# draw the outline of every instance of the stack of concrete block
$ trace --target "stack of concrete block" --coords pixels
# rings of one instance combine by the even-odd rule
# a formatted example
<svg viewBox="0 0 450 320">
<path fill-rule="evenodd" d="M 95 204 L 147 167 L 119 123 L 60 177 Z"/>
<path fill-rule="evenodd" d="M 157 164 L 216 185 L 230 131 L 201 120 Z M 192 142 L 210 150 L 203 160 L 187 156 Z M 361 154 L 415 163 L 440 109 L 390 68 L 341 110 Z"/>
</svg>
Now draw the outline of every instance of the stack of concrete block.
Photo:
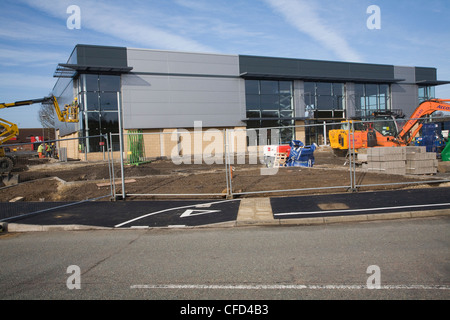
<svg viewBox="0 0 450 320">
<path fill-rule="evenodd" d="M 426 152 L 426 146 L 419 147 L 419 146 L 416 147 L 412 146 L 410 147 L 406 147 L 407 152 L 406 155 L 406 173 L 414 175 L 423 174 L 437 174 L 438 165 L 437 154 L 434 152 Z"/>
<path fill-rule="evenodd" d="M 367 164 L 362 167 L 367 169 L 368 171 L 392 174 L 398 174 L 402 175 L 409 174 L 415 175 L 426 174 L 437 174 L 438 161 L 434 152 L 426 152 L 426 147 L 406 146 L 408 147 L 383 147 L 367 148 Z"/>
<path fill-rule="evenodd" d="M 406 174 L 406 152 L 405 148 L 399 147 L 376 147 L 374 148 L 368 148 L 367 153 L 367 167 L 369 171 L 376 172 L 391 174 L 398 174 L 402 175 Z"/>
</svg>

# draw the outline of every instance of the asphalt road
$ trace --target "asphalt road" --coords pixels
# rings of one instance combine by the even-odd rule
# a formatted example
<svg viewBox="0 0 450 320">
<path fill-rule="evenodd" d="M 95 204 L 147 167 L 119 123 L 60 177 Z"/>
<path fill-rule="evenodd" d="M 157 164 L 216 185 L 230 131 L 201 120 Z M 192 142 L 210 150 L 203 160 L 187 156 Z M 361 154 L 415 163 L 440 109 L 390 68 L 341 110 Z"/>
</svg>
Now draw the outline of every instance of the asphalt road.
<svg viewBox="0 0 450 320">
<path fill-rule="evenodd" d="M 178 315 L 183 304 L 202 306 L 202 299 L 217 300 L 214 304 L 224 312 L 224 301 L 231 300 L 248 304 L 250 300 L 270 305 L 270 300 L 351 299 L 450 299 L 449 231 L 450 221 L 448 217 L 327 225 L 287 227 L 254 227 L 228 228 L 64 231 L 6 234 L 0 235 L 0 298 L 10 300 L 37 299 L 87 300 L 121 299 L 180 300 L 181 302 L 166 310 L 167 304 L 145 304 L 149 312 L 163 311 L 167 316 Z M 368 289 L 369 279 L 377 273 L 380 289 Z M 369 266 L 377 266 L 380 271 L 368 272 Z M 276 305 L 268 312 L 276 313 Z M 302 307 L 294 303 L 291 307 Z"/>
<path fill-rule="evenodd" d="M 125 228 L 138 227 L 143 228 L 177 226 L 201 226 L 236 221 L 240 204 L 240 199 L 232 200 L 204 200 L 148 201 L 85 202 L 68 206 L 64 203 L 0 203 L 0 210 L 10 210 L 20 212 L 31 212 L 38 210 L 35 214 L 28 215 L 7 221 L 18 224 L 31 225 L 80 225 L 113 228 Z M 366 215 L 374 215 L 382 213 L 442 210 L 450 210 L 450 188 L 441 187 L 437 188 L 409 189 L 372 192 L 344 193 L 338 194 L 285 197 L 270 197 L 270 204 L 274 219 L 297 219 L 315 217 Z M 45 210 L 44 205 L 65 206 L 52 210 Z"/>
</svg>

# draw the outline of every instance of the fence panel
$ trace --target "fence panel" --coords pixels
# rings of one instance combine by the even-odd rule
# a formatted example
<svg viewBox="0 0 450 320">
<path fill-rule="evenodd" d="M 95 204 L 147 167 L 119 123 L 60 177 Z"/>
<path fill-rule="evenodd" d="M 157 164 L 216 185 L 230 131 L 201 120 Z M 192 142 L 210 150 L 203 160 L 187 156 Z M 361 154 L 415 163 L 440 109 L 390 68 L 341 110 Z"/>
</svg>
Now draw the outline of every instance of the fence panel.
<svg viewBox="0 0 450 320">
<path fill-rule="evenodd" d="M 175 129 L 162 132 L 143 132 L 135 131 L 124 133 L 123 138 L 123 150 L 121 161 L 121 183 L 116 185 L 115 196 L 130 197 L 223 197 L 227 195 L 225 155 L 224 150 L 224 135 L 223 130 L 212 129 L 208 130 L 196 129 L 190 130 Z"/>
<path fill-rule="evenodd" d="M 355 128 L 355 134 L 351 137 L 355 142 L 353 148 L 358 147 L 358 142 L 361 138 L 361 134 L 367 135 L 367 140 L 370 147 L 355 150 L 355 161 L 357 165 L 354 171 L 354 188 L 360 190 L 372 190 L 408 187 L 420 185 L 437 185 L 441 183 L 450 182 L 450 175 L 439 169 L 442 160 L 440 156 L 441 152 L 445 146 L 445 140 L 436 123 L 429 123 L 422 126 L 416 125 L 403 135 L 402 130 L 411 119 L 395 119 L 388 117 L 383 120 L 363 121 L 361 128 Z M 425 131 L 431 129 L 431 132 Z"/>
<path fill-rule="evenodd" d="M 91 137 L 62 139 L 33 144 L 3 144 L 6 155 L 14 164 L 11 168 L 5 168 L 1 174 L 0 187 L 0 221 L 10 221 L 28 215 L 72 205 L 81 202 L 112 198 L 112 164 L 108 150 L 110 145 L 109 140 L 106 136 L 95 136 Z M 96 152 L 86 152 L 90 144 Z M 42 143 L 44 149 L 39 148 Z M 95 143 L 95 149 L 91 145 Z M 49 147 L 47 151 L 45 146 Z"/>
<path fill-rule="evenodd" d="M 336 125 L 325 124 L 318 124 L 288 127 L 279 127 L 259 129 L 235 130 L 228 130 L 227 134 L 228 150 L 228 156 L 231 168 L 230 188 L 232 196 L 259 195 L 285 195 L 332 192 L 344 192 L 352 188 L 349 158 L 337 156 L 330 147 L 326 145 L 328 132 Z M 312 136 L 307 134 L 312 132 L 319 133 Z M 311 145 L 306 145 L 304 141 L 310 141 Z"/>
</svg>

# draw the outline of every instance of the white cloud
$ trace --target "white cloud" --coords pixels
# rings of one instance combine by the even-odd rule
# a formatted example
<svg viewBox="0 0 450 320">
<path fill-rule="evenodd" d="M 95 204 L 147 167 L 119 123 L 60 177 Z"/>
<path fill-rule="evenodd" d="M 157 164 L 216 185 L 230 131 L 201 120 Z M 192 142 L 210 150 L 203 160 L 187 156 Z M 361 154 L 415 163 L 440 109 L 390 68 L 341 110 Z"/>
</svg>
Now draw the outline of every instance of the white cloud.
<svg viewBox="0 0 450 320">
<path fill-rule="evenodd" d="M 126 42 L 130 42 L 150 48 L 161 48 L 173 50 L 200 51 L 214 51 L 213 49 L 187 37 L 171 32 L 166 31 L 166 29 L 157 27 L 153 25 L 151 8 L 142 9 L 138 11 L 130 9 L 131 5 L 127 2 L 114 3 L 103 1 L 85 1 L 81 0 L 76 2 L 81 10 L 81 29 L 86 29 L 118 38 Z M 73 1 L 69 0 L 45 1 L 40 1 L 22 0 L 29 5 L 43 11 L 57 18 L 66 20 L 70 16 L 66 12 L 68 6 L 72 5 Z M 146 10 L 150 11 L 148 15 L 144 14 Z"/>
<path fill-rule="evenodd" d="M 50 92 L 53 87 L 55 80 L 52 76 L 43 76 L 33 75 L 21 73 L 0 73 L 0 86 L 2 90 L 9 89 L 13 88 L 18 90 L 29 89 L 41 89 L 45 91 Z M 31 99 L 34 97 L 23 98 L 26 99 Z"/>
<path fill-rule="evenodd" d="M 306 34 L 314 39 L 324 47 L 333 52 L 341 59 L 347 61 L 360 62 L 362 59 L 359 53 L 355 50 L 351 48 L 346 39 L 333 28 L 330 26 L 319 16 L 317 8 L 315 8 L 311 1 L 301 0 L 265 0 L 274 10 L 282 15 L 286 21 L 299 31 Z"/>
<path fill-rule="evenodd" d="M 24 49 L 16 49 L 0 48 L 0 66 L 39 66 L 48 65 L 55 66 L 57 62 L 61 61 L 65 61 L 67 59 L 67 55 L 60 53 L 38 50 L 30 48 Z"/>
</svg>

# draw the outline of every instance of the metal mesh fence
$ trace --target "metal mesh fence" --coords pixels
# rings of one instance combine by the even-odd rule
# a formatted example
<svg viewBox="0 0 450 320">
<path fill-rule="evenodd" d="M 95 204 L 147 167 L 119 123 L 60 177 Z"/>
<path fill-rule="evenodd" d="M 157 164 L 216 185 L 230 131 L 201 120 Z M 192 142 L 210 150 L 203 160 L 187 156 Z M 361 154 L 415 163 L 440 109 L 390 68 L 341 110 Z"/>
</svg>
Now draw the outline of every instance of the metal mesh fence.
<svg viewBox="0 0 450 320">
<path fill-rule="evenodd" d="M 396 134 L 395 130 L 401 130 L 402 122 L 397 122 L 397 128 L 372 121 L 344 121 L 340 123 L 318 123 L 291 127 L 224 129 L 173 129 L 162 132 L 128 132 L 123 136 L 124 150 L 121 159 L 121 184 L 113 193 L 125 197 L 217 197 L 285 195 L 391 189 L 411 185 L 449 182 L 449 175 L 438 171 L 438 152 L 428 152 L 425 146 L 416 145 L 411 141 L 408 146 L 382 145 L 383 139 L 388 140 Z M 371 134 L 375 128 L 379 133 L 378 145 L 374 144 Z"/>
<path fill-rule="evenodd" d="M 0 183 L 0 221 L 11 221 L 20 217 L 67 206 L 82 202 L 112 198 L 113 194 L 112 181 L 113 176 L 109 148 L 110 143 L 107 136 L 93 136 L 80 138 L 71 138 L 34 143 L 8 144 L 3 144 L 6 158 L 13 164 L 9 168 L 3 167 Z M 94 140 L 100 147 L 99 152 L 86 152 L 87 148 Z"/>
</svg>

